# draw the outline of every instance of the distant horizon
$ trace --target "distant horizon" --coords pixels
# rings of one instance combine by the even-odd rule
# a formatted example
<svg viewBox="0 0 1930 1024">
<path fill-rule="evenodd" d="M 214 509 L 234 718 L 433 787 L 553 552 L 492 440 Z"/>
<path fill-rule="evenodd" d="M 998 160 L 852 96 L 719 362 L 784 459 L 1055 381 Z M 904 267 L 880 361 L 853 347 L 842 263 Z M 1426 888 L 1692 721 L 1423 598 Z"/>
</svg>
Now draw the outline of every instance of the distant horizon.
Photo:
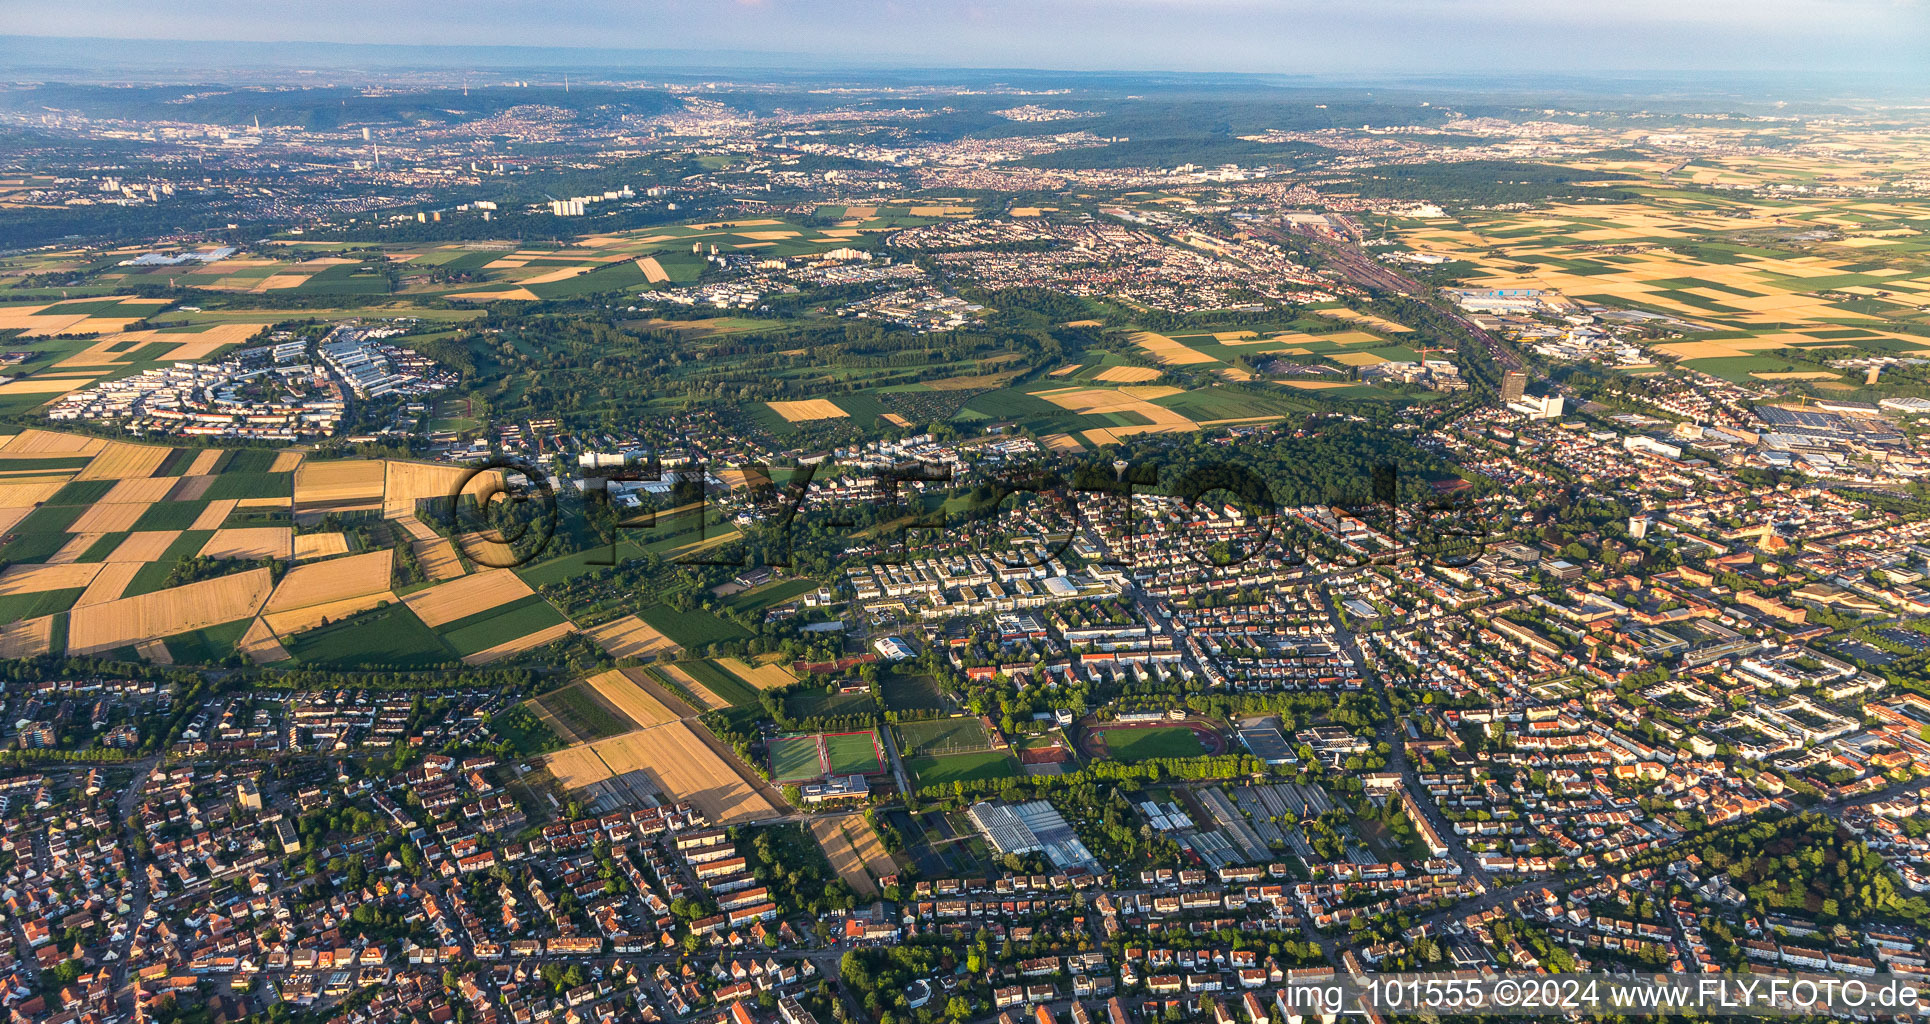
<svg viewBox="0 0 1930 1024">
<path fill-rule="evenodd" d="M 1543 68 L 1273 71 L 1226 69 L 1064 67 L 979 64 L 929 64 L 878 56 L 861 63 L 798 51 L 513 44 L 157 39 L 0 33 L 0 81 L 163 85 L 219 82 L 238 70 L 256 75 L 242 85 L 326 74 L 379 78 L 554 73 L 556 81 L 532 77 L 530 84 L 561 84 L 563 74 L 586 73 L 580 84 L 713 75 L 765 75 L 820 80 L 926 76 L 951 77 L 983 86 L 988 76 L 1144 83 L 1171 79 L 1175 85 L 1249 82 L 1283 87 L 1316 86 L 1401 89 L 1434 86 L 1511 90 L 1667 86 L 1677 99 L 1689 79 L 1717 93 L 1738 89 L 1812 97 L 1819 92 L 1868 89 L 1930 97 L 1930 71 L 1886 69 L 1773 71 L 1747 68 Z M 211 68 L 203 62 L 216 54 L 242 58 L 240 67 Z M 491 88 L 493 81 L 474 81 L 471 88 Z"/>
<path fill-rule="evenodd" d="M 1587 6 L 1524 0 L 1165 0 L 970 0 L 940 7 L 881 0 L 584 0 L 562 14 L 505 0 L 456 0 L 442 4 L 349 0 L 313 7 L 276 0 L 216 0 L 161 10 L 123 0 L 73 0 L 56 6 L 1 0 L 11 45 L 0 68 L 32 67 L 46 55 L 85 60 L 73 46 L 133 44 L 150 66 L 197 47 L 299 48 L 318 58 L 325 48 L 360 48 L 371 59 L 410 51 L 471 54 L 468 60 L 536 53 L 569 65 L 648 54 L 681 67 L 756 67 L 777 70 L 897 70 L 1293 76 L 1561 76 L 1742 75 L 1894 79 L 1930 85 L 1930 0 L 1607 0 Z M 420 67 L 360 68 L 397 74 Z"/>
</svg>

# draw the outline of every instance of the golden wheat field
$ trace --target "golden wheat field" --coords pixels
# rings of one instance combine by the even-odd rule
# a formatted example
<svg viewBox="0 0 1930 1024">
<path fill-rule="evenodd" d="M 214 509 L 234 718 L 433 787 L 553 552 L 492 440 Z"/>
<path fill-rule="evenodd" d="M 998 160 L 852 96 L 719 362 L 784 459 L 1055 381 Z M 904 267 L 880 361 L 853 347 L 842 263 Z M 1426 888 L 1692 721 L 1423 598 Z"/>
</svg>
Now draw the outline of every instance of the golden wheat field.
<svg viewBox="0 0 1930 1024">
<path fill-rule="evenodd" d="M 628 658 L 673 657 L 681 651 L 680 647 L 632 613 L 588 631 L 587 635 L 615 658 Z"/>
<path fill-rule="evenodd" d="M 530 596 L 535 592 L 509 569 L 491 569 L 412 593 L 403 600 L 427 626 L 432 628 Z"/>
<path fill-rule="evenodd" d="M 391 518 L 415 514 L 417 500 L 452 499 L 460 488 L 466 493 L 475 494 L 488 483 L 498 490 L 504 485 L 501 471 L 487 470 L 480 474 L 468 467 L 389 460 L 387 464 L 384 492 L 384 516 Z M 472 474 L 478 476 L 486 475 L 489 480 L 471 480 Z"/>
<path fill-rule="evenodd" d="M 68 616 L 67 646 L 70 654 L 95 653 L 148 640 L 159 639 L 251 616 L 263 606 L 273 585 L 270 569 L 263 568 L 165 590 L 73 609 Z"/>
<path fill-rule="evenodd" d="M 86 589 L 77 600 L 75 607 L 80 607 L 105 603 L 118 599 L 145 565 L 141 562 L 109 562 L 104 564 L 100 572 L 96 574 Z"/>
<path fill-rule="evenodd" d="M 348 553 L 347 538 L 345 534 L 338 532 L 297 534 L 293 539 L 293 557 L 299 561 L 344 554 Z"/>
<path fill-rule="evenodd" d="M 76 475 L 75 480 L 122 480 L 149 477 L 168 457 L 170 449 L 158 446 L 133 444 L 124 442 L 110 442 Z"/>
<path fill-rule="evenodd" d="M 1126 366 L 1114 366 L 1103 370 L 1092 378 L 1097 381 L 1112 383 L 1139 383 L 1155 379 L 1161 376 L 1161 371 L 1148 367 Z"/>
<path fill-rule="evenodd" d="M 797 681 L 796 676 L 783 664 L 773 663 L 753 667 L 734 657 L 717 659 L 716 663 L 757 689 L 771 689 L 789 686 Z"/>
<path fill-rule="evenodd" d="M 268 626 L 264 619 L 257 617 L 237 643 L 236 650 L 247 656 L 253 664 L 269 664 L 288 660 L 292 657 L 281 644 L 279 639 Z"/>
<path fill-rule="evenodd" d="M 427 579 L 433 582 L 443 582 L 461 577 L 465 571 L 450 541 L 438 538 L 430 541 L 419 540 L 413 542 L 412 549 Z"/>
<path fill-rule="evenodd" d="M 885 851 L 875 829 L 860 816 L 852 815 L 838 818 L 817 818 L 810 823 L 810 830 L 834 870 L 855 892 L 863 896 L 875 895 L 877 890 L 874 876 L 887 877 L 897 872 L 896 865 Z"/>
<path fill-rule="evenodd" d="M 471 666 L 485 665 L 562 639 L 575 632 L 575 627 L 570 622 L 563 622 L 463 657 L 463 664 Z"/>
<path fill-rule="evenodd" d="M 122 479 L 115 483 L 101 499 L 102 504 L 151 503 L 165 501 L 177 482 L 174 478 L 164 477 Z"/>
<path fill-rule="evenodd" d="M 1196 351 L 1165 335 L 1141 330 L 1130 335 L 1130 340 L 1161 363 L 1167 365 L 1191 365 L 1218 362 L 1215 358 Z"/>
<path fill-rule="evenodd" d="M 200 551 L 202 557 L 246 560 L 263 559 L 289 560 L 292 555 L 292 529 L 288 527 L 253 527 L 217 530 Z"/>
<path fill-rule="evenodd" d="M 70 525 L 69 531 L 75 533 L 116 533 L 131 530 L 134 525 L 149 508 L 150 502 L 113 504 L 103 503 L 92 505 Z"/>
<path fill-rule="evenodd" d="M 658 668 L 665 676 L 688 692 L 703 706 L 706 711 L 720 710 L 730 707 L 729 703 L 711 691 L 687 672 L 676 665 L 663 665 Z"/>
<path fill-rule="evenodd" d="M 1073 387 L 1036 392 L 1031 395 L 1072 411 L 1084 414 L 1132 413 L 1148 421 L 1144 424 L 1086 430 L 1088 437 L 1103 432 L 1109 440 L 1147 433 L 1187 432 L 1198 428 L 1194 422 L 1177 412 L 1157 405 L 1147 399 L 1178 393 L 1178 389 L 1146 386 L 1111 389 Z"/>
<path fill-rule="evenodd" d="M 392 592 L 381 590 L 297 607 L 263 612 L 259 619 L 278 636 L 289 636 L 387 604 L 393 604 L 399 600 Z"/>
<path fill-rule="evenodd" d="M 771 409 L 788 422 L 804 422 L 828 419 L 848 418 L 848 413 L 829 400 L 823 399 L 811 399 L 798 401 L 775 401 L 766 403 Z"/>
<path fill-rule="evenodd" d="M 393 552 L 387 548 L 377 551 L 295 566 L 287 571 L 264 610 L 268 612 L 283 611 L 385 592 L 390 588 Z"/>
<path fill-rule="evenodd" d="M 61 547 L 45 559 L 46 564 L 64 564 L 78 561 L 97 542 L 103 538 L 105 534 L 70 534 L 67 541 Z"/>
<path fill-rule="evenodd" d="M 168 549 L 180 536 L 183 531 L 173 530 L 132 532 L 107 555 L 107 562 L 130 562 L 143 563 L 157 561 L 163 557 Z"/>
<path fill-rule="evenodd" d="M 201 511 L 189 529 L 194 530 L 218 530 L 237 505 L 237 499 L 218 499 L 209 502 Z"/>
<path fill-rule="evenodd" d="M 587 681 L 600 695 L 640 727 L 660 725 L 677 720 L 678 716 L 646 689 L 634 674 L 637 670 L 614 669 L 590 677 Z"/>
<path fill-rule="evenodd" d="M 643 771 L 670 799 L 691 802 L 715 823 L 727 824 L 771 816 L 776 810 L 733 765 L 719 757 L 685 722 L 677 721 L 574 747 L 549 756 L 544 763 L 560 784 L 571 790 L 630 771 Z"/>
<path fill-rule="evenodd" d="M 99 452 L 107 443 L 104 439 L 78 435 L 64 434 L 30 427 L 13 437 L 3 449 L 8 458 L 30 457 L 35 455 L 53 457 L 91 456 Z"/>
<path fill-rule="evenodd" d="M 101 563 L 69 563 L 65 564 L 14 565 L 0 571 L 0 596 L 37 593 L 88 587 L 101 568 Z"/>
<path fill-rule="evenodd" d="M 343 510 L 381 507 L 386 471 L 384 462 L 377 460 L 339 460 L 329 461 L 303 460 L 295 470 L 294 485 L 294 502 L 297 510 Z"/>
<path fill-rule="evenodd" d="M 0 658 L 25 658 L 41 656 L 50 653 L 54 616 L 48 615 L 0 626 Z"/>
<path fill-rule="evenodd" d="M 27 510 L 51 497 L 69 482 L 70 475 L 19 477 L 0 480 L 0 508 Z"/>
</svg>

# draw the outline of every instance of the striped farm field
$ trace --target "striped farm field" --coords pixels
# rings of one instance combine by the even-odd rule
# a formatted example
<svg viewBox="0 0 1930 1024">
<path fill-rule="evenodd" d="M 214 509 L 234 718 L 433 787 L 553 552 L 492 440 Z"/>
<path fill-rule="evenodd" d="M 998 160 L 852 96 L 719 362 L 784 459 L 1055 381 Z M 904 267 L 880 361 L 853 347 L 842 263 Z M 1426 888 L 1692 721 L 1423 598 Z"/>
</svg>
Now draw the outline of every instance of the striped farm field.
<svg viewBox="0 0 1930 1024">
<path fill-rule="evenodd" d="M 247 560 L 266 559 L 288 560 L 292 554 L 292 530 L 288 527 L 258 527 L 217 530 L 199 554 L 203 557 Z"/>
<path fill-rule="evenodd" d="M 614 669 L 589 677 L 587 684 L 640 727 L 659 725 L 676 720 L 678 716 L 644 687 L 637 676 L 641 670 Z"/>
<path fill-rule="evenodd" d="M 786 667 L 779 663 L 771 663 L 753 668 L 737 658 L 718 658 L 716 664 L 757 689 L 771 689 L 789 686 L 797 681 L 796 676 Z"/>
<path fill-rule="evenodd" d="M 680 647 L 636 616 L 632 614 L 587 631 L 587 635 L 601 646 L 614 658 L 636 658 L 673 657 L 682 651 Z"/>
<path fill-rule="evenodd" d="M 264 610 L 270 612 L 285 611 L 388 591 L 390 586 L 393 551 L 383 550 L 300 565 L 287 571 Z"/>
<path fill-rule="evenodd" d="M 567 620 L 541 596 L 532 594 L 506 604 L 495 606 L 462 618 L 441 623 L 429 623 L 458 653 L 466 657 L 532 634 L 548 630 L 560 624 L 567 624 Z"/>
<path fill-rule="evenodd" d="M 260 609 L 274 586 L 270 569 L 262 568 L 165 590 L 73 609 L 68 616 L 67 647 L 70 654 L 89 654 L 162 638 L 252 616 Z"/>
<path fill-rule="evenodd" d="M 433 628 L 440 629 L 446 625 L 534 595 L 534 591 L 509 569 L 490 569 L 410 594 L 404 599 L 423 622 Z"/>
<path fill-rule="evenodd" d="M 294 484 L 294 500 L 298 511 L 340 511 L 381 507 L 386 471 L 385 462 L 377 460 L 307 460 L 302 461 L 295 471 Z"/>
<path fill-rule="evenodd" d="M 796 401 L 774 401 L 765 403 L 787 422 L 806 422 L 819 420 L 847 418 L 849 414 L 830 400 L 824 399 L 812 399 Z"/>
</svg>

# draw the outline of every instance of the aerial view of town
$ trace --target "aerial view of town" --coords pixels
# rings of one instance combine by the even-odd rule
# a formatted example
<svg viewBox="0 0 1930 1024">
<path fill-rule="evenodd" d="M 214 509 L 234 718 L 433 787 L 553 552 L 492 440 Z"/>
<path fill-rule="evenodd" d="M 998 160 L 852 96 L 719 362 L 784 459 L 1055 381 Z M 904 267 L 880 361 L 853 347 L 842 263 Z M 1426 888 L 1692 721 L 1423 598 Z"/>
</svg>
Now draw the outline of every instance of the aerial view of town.
<svg viewBox="0 0 1930 1024">
<path fill-rule="evenodd" d="M 1229 65 L 1042 70 L 1041 49 L 849 66 L 798 23 L 818 63 L 553 48 L 533 14 L 459 1 L 436 18 L 509 18 L 478 50 L 347 35 L 376 5 L 351 0 L 317 43 L 146 43 L 138 16 L 103 40 L 57 19 L 0 47 L 0 1024 L 1295 1024 L 1343 1020 L 1924 1019 L 1930 983 L 1930 81 L 1894 81 L 1272 76 Z M 865 0 L 838 31 L 925 33 Z M 1169 23 L 1166 0 L 1147 0 L 1147 22 L 1095 38 L 1119 48 Z M 780 20 L 804 16 L 784 0 L 716 16 Z M 581 20 L 582 47 L 631 39 Z M 1009 46 L 1059 46 L 1046 20 Z M 268 17 L 221 1 L 203 19 Z"/>
</svg>

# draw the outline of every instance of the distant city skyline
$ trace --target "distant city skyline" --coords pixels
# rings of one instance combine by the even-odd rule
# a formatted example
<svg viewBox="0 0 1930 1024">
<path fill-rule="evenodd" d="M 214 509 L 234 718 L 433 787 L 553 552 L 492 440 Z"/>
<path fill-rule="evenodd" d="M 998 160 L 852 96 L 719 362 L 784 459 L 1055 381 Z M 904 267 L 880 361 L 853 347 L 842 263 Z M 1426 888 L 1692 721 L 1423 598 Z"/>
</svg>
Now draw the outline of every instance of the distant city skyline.
<svg viewBox="0 0 1930 1024">
<path fill-rule="evenodd" d="M 337 0 L 320 6 L 275 0 L 210 0 L 192 5 L 156 5 L 118 0 L 75 0 L 60 4 L 0 0 L 7 34 L 35 36 L 152 40 L 490 46 L 533 46 L 729 52 L 734 58 L 798 56 L 857 69 L 882 66 L 1025 68 L 1089 71 L 1210 71 L 1296 74 L 1675 71 L 1866 72 L 1930 79 L 1930 4 L 1922 0 L 1613 0 L 1591 4 L 1506 0 L 1376 0 L 1347 4 L 1278 0 L 983 0 L 939 5 L 883 0 L 664 0 L 648 4 L 587 0 L 562 9 L 507 0 L 458 0 L 440 3 Z"/>
</svg>

